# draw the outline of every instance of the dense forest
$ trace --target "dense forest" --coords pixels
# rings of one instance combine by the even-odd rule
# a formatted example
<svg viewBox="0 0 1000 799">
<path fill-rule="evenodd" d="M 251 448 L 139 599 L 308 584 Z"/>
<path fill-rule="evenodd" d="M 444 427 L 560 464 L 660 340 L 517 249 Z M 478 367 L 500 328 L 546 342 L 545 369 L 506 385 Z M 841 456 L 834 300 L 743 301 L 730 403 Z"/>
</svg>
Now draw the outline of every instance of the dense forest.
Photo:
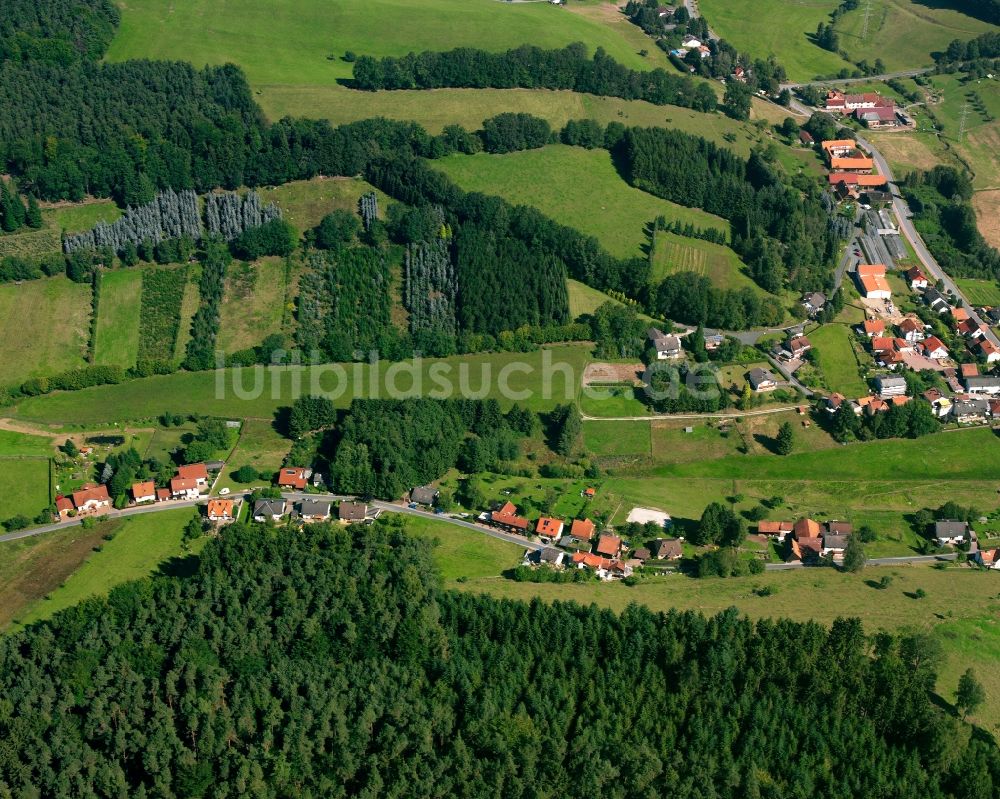
<svg viewBox="0 0 1000 799">
<path fill-rule="evenodd" d="M 355 399 L 337 430 L 340 437 L 331 466 L 331 475 L 335 489 L 343 493 L 377 497 L 388 500 L 397 499 L 414 487 L 440 478 L 471 450 L 481 447 L 483 452 L 491 448 L 494 456 L 489 463 L 477 465 L 484 469 L 495 464 L 497 460 L 513 460 L 518 454 L 517 444 L 500 447 L 498 441 L 506 442 L 526 432 L 522 423 L 523 411 L 517 407 L 505 417 L 496 400 L 414 398 L 405 400 Z"/>
<path fill-rule="evenodd" d="M 841 243 L 815 181 L 790 180 L 761 152 L 755 151 L 746 159 L 701 137 L 673 129 L 651 128 L 628 128 L 612 152 L 631 185 L 683 205 L 700 208 L 731 220 L 733 249 L 743 256 L 755 281 L 768 291 L 777 292 L 786 284 L 797 290 L 822 290 L 830 278 L 829 266 Z"/>
<path fill-rule="evenodd" d="M 831 628 L 785 621 L 750 621 L 731 610 L 710 619 L 694 613 L 655 613 L 634 605 L 622 614 L 568 603 L 514 602 L 439 589 L 429 543 L 406 536 L 402 520 L 388 519 L 367 527 L 311 526 L 301 532 L 235 525 L 205 547 L 193 576 L 152 578 L 124 585 L 0 641 L 0 793 L 10 796 L 348 797 L 537 797 L 546 795 L 625 797 L 882 797 L 894 799 L 994 796 L 1000 777 L 996 746 L 929 701 L 940 659 L 927 637 L 866 636 L 857 620 L 838 620 Z"/>
<path fill-rule="evenodd" d="M 29 196 L 26 202 L 19 194 L 16 187 L 0 179 L 0 234 L 15 232 L 23 228 L 38 229 L 42 227 L 43 221 L 40 209 L 34 197 Z"/>
<path fill-rule="evenodd" d="M 353 71 L 355 86 L 361 90 L 455 88 L 537 88 L 570 90 L 598 95 L 644 100 L 658 105 L 671 104 L 703 111 L 714 111 L 717 101 L 714 91 L 707 84 L 694 81 L 688 76 L 657 69 L 643 73 L 624 67 L 599 48 L 590 59 L 583 43 L 575 43 L 561 49 L 547 50 L 528 45 L 501 53 L 495 53 L 469 48 L 459 48 L 446 52 L 426 52 L 399 57 L 375 58 L 363 55 L 355 62 Z"/>
<path fill-rule="evenodd" d="M 83 58 L 96 59 L 102 55 L 111 41 L 120 18 L 118 9 L 111 0 L 5 0 L 0 18 L 0 61 L 41 61 L 60 64 L 66 64 Z"/>
<path fill-rule="evenodd" d="M 985 240 L 978 228 L 975 213 L 970 201 L 973 193 L 971 182 L 966 174 L 952 167 L 938 166 L 929 171 L 909 173 L 904 180 L 903 191 L 915 217 L 915 224 L 929 248 L 945 270 L 952 276 L 1000 280 L 1000 253 Z"/>
</svg>

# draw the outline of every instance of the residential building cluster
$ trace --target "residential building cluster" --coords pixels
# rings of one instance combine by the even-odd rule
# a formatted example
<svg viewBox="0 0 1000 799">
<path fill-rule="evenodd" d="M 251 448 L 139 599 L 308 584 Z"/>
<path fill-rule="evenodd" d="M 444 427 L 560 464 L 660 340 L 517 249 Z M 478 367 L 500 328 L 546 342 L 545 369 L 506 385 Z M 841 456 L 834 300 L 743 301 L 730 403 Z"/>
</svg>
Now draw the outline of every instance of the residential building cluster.
<svg viewBox="0 0 1000 799">
<path fill-rule="evenodd" d="M 854 532 L 852 524 L 846 522 L 833 520 L 821 523 L 809 518 L 802 518 L 796 521 L 762 521 L 758 523 L 758 534 L 786 544 L 787 548 L 786 562 L 795 563 L 808 563 L 817 561 L 824 557 L 830 557 L 837 561 L 841 560 L 849 538 Z"/>
<path fill-rule="evenodd" d="M 836 90 L 830 90 L 825 101 L 825 111 L 845 116 L 850 115 L 869 129 L 913 128 L 914 124 L 913 119 L 902 110 L 896 108 L 895 101 L 876 92 L 870 92 L 858 94 L 849 94 Z"/>
</svg>

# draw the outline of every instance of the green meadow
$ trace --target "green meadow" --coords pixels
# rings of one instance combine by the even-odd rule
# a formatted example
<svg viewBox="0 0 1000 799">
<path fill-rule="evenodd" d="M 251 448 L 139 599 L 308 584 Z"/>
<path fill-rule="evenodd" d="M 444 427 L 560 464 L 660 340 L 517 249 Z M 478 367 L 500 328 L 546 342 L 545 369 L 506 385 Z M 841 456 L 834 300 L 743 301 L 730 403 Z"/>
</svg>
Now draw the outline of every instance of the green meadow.
<svg viewBox="0 0 1000 799">
<path fill-rule="evenodd" d="M 592 51 L 599 47 L 630 68 L 646 69 L 665 63 L 665 57 L 650 42 L 648 59 L 639 56 L 636 37 L 594 18 L 546 3 L 511 4 L 487 0 L 375 0 L 365 3 L 330 3 L 319 0 L 296 0 L 293 7 L 276 8 L 270 0 L 231 0 L 221 3 L 210 0 L 130 0 L 107 57 L 110 62 L 134 58 L 187 60 L 197 66 L 230 62 L 241 65 L 253 85 L 331 85 L 351 76 L 352 65 L 342 58 L 348 50 L 360 55 L 401 56 L 413 51 L 476 47 L 498 52 L 527 43 L 551 49 L 582 41 Z"/>
<path fill-rule="evenodd" d="M 851 65 L 836 54 L 822 49 L 810 40 L 820 22 L 828 22 L 830 13 L 838 4 L 838 0 L 799 0 L 793 3 L 782 0 L 699 0 L 699 7 L 716 33 L 731 43 L 739 50 L 760 58 L 775 57 L 786 69 L 790 80 L 807 81 L 819 75 L 829 75 Z"/>
<path fill-rule="evenodd" d="M 848 326 L 839 324 L 827 324 L 809 334 L 810 341 L 817 351 L 820 368 L 831 391 L 839 392 L 848 397 L 855 398 L 869 393 L 867 383 L 860 377 L 858 360 L 852 347 L 853 334 Z"/>
<path fill-rule="evenodd" d="M 142 269 L 125 269 L 105 273 L 101 279 L 101 289 L 98 307 L 98 319 L 94 358 L 96 364 L 120 366 L 127 368 L 135 365 L 138 354 Z"/>
<path fill-rule="evenodd" d="M 687 208 L 659 198 L 628 185 L 615 170 L 609 151 L 601 149 L 590 150 L 562 145 L 551 145 L 540 149 L 500 155 L 455 155 L 433 162 L 434 166 L 442 170 L 465 190 L 497 194 L 514 203 L 532 205 L 555 220 L 598 238 L 611 253 L 620 257 L 642 256 L 642 246 L 647 243 L 646 224 L 661 215 L 669 220 L 728 231 L 728 221 L 697 209 Z"/>
<path fill-rule="evenodd" d="M 48 507 L 52 499 L 49 492 L 49 459 L 46 452 L 46 457 L 0 457 L 0 522 L 20 513 L 32 519 L 44 509 Z"/>
</svg>

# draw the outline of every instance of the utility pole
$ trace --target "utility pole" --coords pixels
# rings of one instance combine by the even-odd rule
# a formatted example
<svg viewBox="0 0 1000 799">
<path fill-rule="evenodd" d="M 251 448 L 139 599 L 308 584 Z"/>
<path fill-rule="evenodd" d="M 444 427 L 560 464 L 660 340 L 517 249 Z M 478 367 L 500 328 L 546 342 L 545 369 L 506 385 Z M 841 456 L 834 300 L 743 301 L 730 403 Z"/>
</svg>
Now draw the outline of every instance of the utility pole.
<svg viewBox="0 0 1000 799">
<path fill-rule="evenodd" d="M 863 41 L 867 39 L 869 29 L 869 25 L 871 9 L 871 0 L 866 0 L 865 10 L 861 38 Z"/>
<path fill-rule="evenodd" d="M 966 126 L 969 109 L 969 105 L 967 102 L 963 104 L 960 118 L 959 137 L 959 142 L 963 142 L 966 129 Z"/>
</svg>

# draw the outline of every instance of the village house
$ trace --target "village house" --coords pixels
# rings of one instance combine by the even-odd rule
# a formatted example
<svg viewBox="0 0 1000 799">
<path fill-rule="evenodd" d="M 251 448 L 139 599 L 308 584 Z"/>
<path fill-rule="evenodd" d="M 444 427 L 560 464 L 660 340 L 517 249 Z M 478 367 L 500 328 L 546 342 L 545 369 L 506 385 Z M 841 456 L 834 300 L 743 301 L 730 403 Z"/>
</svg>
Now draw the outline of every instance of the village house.
<svg viewBox="0 0 1000 799">
<path fill-rule="evenodd" d="M 208 484 L 208 471 L 205 463 L 196 463 L 179 466 L 177 469 L 176 476 L 183 479 L 195 481 L 195 485 L 199 488 L 207 488 Z"/>
<path fill-rule="evenodd" d="M 826 304 L 827 300 L 826 296 L 820 292 L 811 292 L 803 295 L 801 299 L 801 304 L 809 316 L 813 316 L 822 311 Z"/>
<path fill-rule="evenodd" d="M 932 335 L 925 339 L 922 343 L 923 352 L 924 356 L 930 359 L 935 360 L 947 358 L 949 354 L 949 350 L 940 339 Z"/>
<path fill-rule="evenodd" d="M 821 148 L 827 160 L 837 157 L 846 157 L 857 150 L 857 141 L 850 139 L 842 140 L 825 140 L 821 142 Z"/>
<path fill-rule="evenodd" d="M 925 326 L 920 320 L 910 317 L 906 317 L 897 326 L 902 336 L 907 342 L 914 343 L 922 341 L 925 336 Z"/>
<path fill-rule="evenodd" d="M 953 405 L 951 399 L 945 396 L 937 388 L 930 388 L 921 395 L 931 406 L 934 413 L 937 418 L 942 419 L 947 417 L 952 413 Z"/>
<path fill-rule="evenodd" d="M 874 163 L 872 158 L 861 156 L 847 156 L 845 157 L 832 157 L 830 160 L 830 167 L 832 171 L 847 172 L 851 172 L 859 174 L 871 174 L 874 168 Z"/>
<path fill-rule="evenodd" d="M 781 347 L 779 353 L 780 357 L 786 360 L 800 360 L 812 346 L 807 337 L 803 336 L 796 336 L 787 339 Z"/>
<path fill-rule="evenodd" d="M 527 559 L 541 565 L 546 565 L 552 568 L 561 568 L 565 558 L 565 553 L 557 549 L 550 547 L 546 547 L 531 552 L 527 555 Z"/>
<path fill-rule="evenodd" d="M 857 196 L 856 192 L 858 188 L 869 188 L 885 186 L 888 182 L 885 176 L 877 174 L 860 174 L 855 172 L 835 171 L 828 174 L 828 184 L 833 187 L 838 187 L 842 184 L 848 190 L 847 194 Z"/>
<path fill-rule="evenodd" d="M 684 357 L 683 351 L 680 339 L 675 336 L 665 334 L 654 326 L 647 331 L 647 336 L 656 352 L 657 360 L 676 360 Z"/>
<path fill-rule="evenodd" d="M 829 521 L 824 525 L 822 538 L 823 542 L 823 548 L 821 554 L 825 556 L 832 556 L 836 559 L 840 558 L 846 548 L 848 540 L 853 533 L 853 525 L 847 522 L 835 521 Z"/>
<path fill-rule="evenodd" d="M 979 376 L 979 372 L 978 365 L 974 363 L 964 363 L 959 366 L 961 376 L 963 380 L 966 378 Z"/>
<path fill-rule="evenodd" d="M 836 413 L 844 402 L 846 398 L 844 395 L 838 392 L 834 392 L 826 397 L 824 401 L 825 410 L 832 415 Z"/>
<path fill-rule="evenodd" d="M 653 543 L 651 554 L 653 558 L 660 560 L 677 560 L 681 558 L 683 553 L 681 541 L 676 538 L 658 538 Z"/>
<path fill-rule="evenodd" d="M 306 499 L 299 502 L 299 516 L 304 523 L 320 523 L 329 520 L 331 513 L 331 502 L 322 500 Z M 362 505 L 363 508 L 367 506 Z"/>
<path fill-rule="evenodd" d="M 279 487 L 288 488 L 301 491 L 305 489 L 308 483 L 307 469 L 303 467 L 283 467 L 279 470 L 277 482 Z"/>
<path fill-rule="evenodd" d="M 410 493 L 410 501 L 419 505 L 429 506 L 433 506 L 439 497 L 439 493 L 436 489 L 429 485 L 414 487 Z"/>
<path fill-rule="evenodd" d="M 83 486 L 80 490 L 73 492 L 72 496 L 73 504 L 79 513 L 95 512 L 110 508 L 111 500 L 106 486 L 89 483 Z"/>
<path fill-rule="evenodd" d="M 351 523 L 362 522 L 367 518 L 368 509 L 365 503 L 354 502 L 345 500 L 340 503 L 338 507 L 338 520 L 345 523 Z M 308 508 L 303 507 L 303 516 L 308 509 L 309 515 L 321 514 L 325 510 L 328 518 L 330 513 L 330 508 L 328 504 L 325 508 L 315 507 L 315 504 L 311 504 Z"/>
<path fill-rule="evenodd" d="M 800 130 L 798 136 L 800 143 L 806 147 L 813 147 L 815 143 L 814 137 L 806 130 Z M 744 78 L 743 82 L 745 82 Z"/>
<path fill-rule="evenodd" d="M 859 109 L 894 108 L 895 102 L 891 98 L 887 98 L 876 92 L 872 92 L 857 94 L 846 94 L 837 90 L 830 90 L 825 101 L 825 110 L 845 114 L 851 113 Z"/>
<path fill-rule="evenodd" d="M 493 511 L 490 515 L 490 521 L 492 525 L 508 532 L 525 535 L 529 532 L 530 522 L 526 519 L 516 514 L 517 509 L 515 505 L 508 501 L 503 504 L 499 509 Z"/>
<path fill-rule="evenodd" d="M 171 496 L 169 487 L 156 488 L 156 501 L 161 502 L 169 500 Z"/>
<path fill-rule="evenodd" d="M 1000 395 L 1000 376 L 986 375 L 974 375 L 965 378 L 965 389 L 970 394 Z"/>
<path fill-rule="evenodd" d="M 883 106 L 865 109 L 855 109 L 854 114 L 855 118 L 869 129 L 881 129 L 897 127 L 900 123 L 895 108 L 891 106 Z"/>
<path fill-rule="evenodd" d="M 939 314 L 949 312 L 950 308 L 948 301 L 940 291 L 933 287 L 928 287 L 922 294 L 923 301 L 934 311 Z"/>
<path fill-rule="evenodd" d="M 170 494 L 173 499 L 188 500 L 198 499 L 200 496 L 200 488 L 195 478 L 173 477 L 170 482 Z"/>
<path fill-rule="evenodd" d="M 956 332 L 969 339 L 975 340 L 985 335 L 989 330 L 972 319 L 967 318 L 960 321 L 956 326 Z"/>
<path fill-rule="evenodd" d="M 622 549 L 622 539 L 618 536 L 610 534 L 603 534 L 599 537 L 596 549 L 597 554 L 610 558 L 617 558 L 621 555 Z"/>
<path fill-rule="evenodd" d="M 991 548 L 987 549 L 978 549 L 973 556 L 974 561 L 979 565 L 987 569 L 1000 569 L 1000 548 Z"/>
<path fill-rule="evenodd" d="M 793 529 L 793 523 L 789 521 L 765 521 L 758 522 L 758 534 L 764 536 L 773 537 L 782 542 Z"/>
<path fill-rule="evenodd" d="M 822 552 L 823 547 L 822 540 L 822 532 L 819 523 L 809 518 L 802 518 L 793 525 L 792 533 L 789 539 L 790 560 L 803 562 L 817 558 Z"/>
<path fill-rule="evenodd" d="M 591 548 L 591 540 L 595 533 L 595 526 L 593 522 L 588 519 L 574 519 L 571 524 L 569 532 L 565 532 L 559 540 L 557 545 L 563 548 L 585 552 L 589 552 Z"/>
<path fill-rule="evenodd" d="M 891 299 L 891 289 L 885 277 L 886 273 L 886 268 L 884 264 L 858 264 L 856 271 L 856 276 L 860 293 L 867 299 Z"/>
<path fill-rule="evenodd" d="M 990 340 L 984 336 L 973 349 L 974 353 L 985 360 L 987 364 L 994 363 L 1000 361 L 1000 349 Z"/>
<path fill-rule="evenodd" d="M 912 290 L 917 291 L 928 288 L 929 284 L 928 280 L 919 267 L 915 266 L 906 271 L 905 276 Z"/>
<path fill-rule="evenodd" d="M 905 395 L 907 390 L 907 385 L 906 381 L 903 377 L 884 375 L 877 375 L 874 380 L 876 389 L 880 397 L 884 398 Z"/>
<path fill-rule="evenodd" d="M 877 336 L 880 337 L 884 336 L 885 330 L 885 322 L 881 319 L 866 319 L 862 324 L 859 330 L 860 333 L 870 338 Z"/>
<path fill-rule="evenodd" d="M 986 399 L 975 398 L 965 399 L 956 398 L 953 403 L 952 414 L 956 421 L 962 424 L 967 424 L 982 423 L 986 421 L 991 409 L 989 401 Z"/>
<path fill-rule="evenodd" d="M 540 517 L 536 523 L 535 534 L 547 543 L 557 541 L 562 535 L 564 528 L 564 524 L 561 520 L 550 517 Z"/>
<path fill-rule="evenodd" d="M 777 379 L 774 374 L 767 370 L 756 366 L 747 373 L 747 379 L 753 391 L 760 393 L 773 390 L 777 387 Z"/>
<path fill-rule="evenodd" d="M 156 501 L 156 489 L 154 481 L 143 481 L 133 485 L 131 491 L 135 504 L 139 504 Z"/>
<path fill-rule="evenodd" d="M 55 508 L 58 519 L 60 521 L 64 520 L 72 515 L 75 515 L 75 508 L 72 499 L 61 495 L 56 497 L 55 504 Z"/>
<path fill-rule="evenodd" d="M 206 515 L 209 520 L 215 522 L 227 522 L 231 521 L 235 518 L 234 513 L 235 504 L 233 500 L 227 499 L 210 499 L 207 504 Z"/>
<path fill-rule="evenodd" d="M 269 498 L 257 500 L 254 505 L 253 512 L 253 517 L 255 521 L 260 522 L 272 521 L 277 522 L 287 513 L 287 502 L 282 498 Z"/>
<path fill-rule="evenodd" d="M 960 544 L 966 541 L 970 536 L 971 531 L 967 522 L 954 520 L 943 520 L 935 522 L 934 528 L 934 538 L 940 546 Z"/>
</svg>

